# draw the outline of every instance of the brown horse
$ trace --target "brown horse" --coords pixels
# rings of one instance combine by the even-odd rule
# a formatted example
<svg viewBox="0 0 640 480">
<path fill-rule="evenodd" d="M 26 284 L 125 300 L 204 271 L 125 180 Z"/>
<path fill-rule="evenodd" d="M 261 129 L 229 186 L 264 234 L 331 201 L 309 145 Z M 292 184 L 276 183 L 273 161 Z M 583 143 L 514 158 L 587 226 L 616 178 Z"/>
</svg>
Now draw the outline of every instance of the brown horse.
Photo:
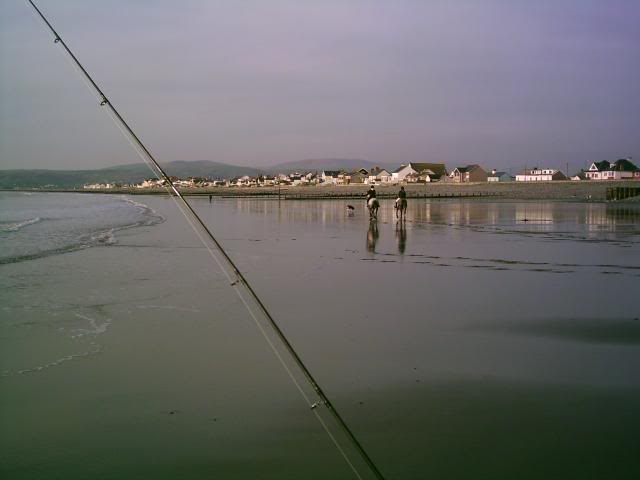
<svg viewBox="0 0 640 480">
<path fill-rule="evenodd" d="M 394 208 L 396 209 L 396 217 L 404 221 L 405 217 L 407 206 L 407 202 L 406 198 L 397 198 L 395 202 Z"/>
</svg>

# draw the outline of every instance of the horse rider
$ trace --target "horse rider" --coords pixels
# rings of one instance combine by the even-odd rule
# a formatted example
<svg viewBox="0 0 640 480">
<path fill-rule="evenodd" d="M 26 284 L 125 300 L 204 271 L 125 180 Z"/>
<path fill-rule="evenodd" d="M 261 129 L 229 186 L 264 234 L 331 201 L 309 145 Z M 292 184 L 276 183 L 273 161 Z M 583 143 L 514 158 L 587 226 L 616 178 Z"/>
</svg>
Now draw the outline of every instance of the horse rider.
<svg viewBox="0 0 640 480">
<path fill-rule="evenodd" d="M 395 204 L 396 208 L 400 208 L 402 204 L 406 205 L 406 201 L 407 195 L 403 185 L 400 189 L 400 190 L 397 195 L 397 198 Z"/>
<path fill-rule="evenodd" d="M 398 211 L 402 210 L 404 207 L 406 210 L 407 200 L 406 201 L 407 195 L 403 185 L 400 189 L 398 193 L 397 198 L 395 202 L 396 214 L 397 217 L 398 215 Z"/>
<path fill-rule="evenodd" d="M 376 198 L 376 192 L 374 186 L 375 185 L 371 185 L 369 190 L 368 190 L 366 194 L 366 198 L 367 206 L 369 205 L 369 202 L 371 198 Z"/>
</svg>

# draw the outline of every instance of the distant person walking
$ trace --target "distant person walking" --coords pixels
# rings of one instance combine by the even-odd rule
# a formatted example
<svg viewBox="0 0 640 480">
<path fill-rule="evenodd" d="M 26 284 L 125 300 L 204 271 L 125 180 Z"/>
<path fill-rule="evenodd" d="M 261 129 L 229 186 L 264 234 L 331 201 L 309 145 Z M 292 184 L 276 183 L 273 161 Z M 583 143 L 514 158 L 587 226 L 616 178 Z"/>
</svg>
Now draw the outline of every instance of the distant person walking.
<svg viewBox="0 0 640 480">
<path fill-rule="evenodd" d="M 212 195 L 209 195 L 209 203 L 213 202 L 212 201 Z"/>
</svg>

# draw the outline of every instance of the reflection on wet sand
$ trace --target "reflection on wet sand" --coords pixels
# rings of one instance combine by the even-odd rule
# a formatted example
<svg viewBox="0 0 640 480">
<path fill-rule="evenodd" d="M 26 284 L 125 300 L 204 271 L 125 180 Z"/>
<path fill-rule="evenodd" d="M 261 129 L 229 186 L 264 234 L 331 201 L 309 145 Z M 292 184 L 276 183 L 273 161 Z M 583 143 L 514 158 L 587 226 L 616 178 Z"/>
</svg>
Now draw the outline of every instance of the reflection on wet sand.
<svg viewBox="0 0 640 480">
<path fill-rule="evenodd" d="M 586 225 L 588 230 L 595 229 L 600 231 L 621 225 L 640 223 L 640 204 L 585 203 L 515 201 L 493 202 L 462 200 L 443 200 L 425 199 L 412 201 L 406 214 L 407 222 L 455 225 L 483 225 L 516 224 L 545 231 L 551 224 L 566 223 Z M 281 202 L 263 199 L 241 198 L 235 200 L 238 212 L 255 214 L 267 216 L 277 212 L 278 222 L 282 223 L 291 221 L 318 224 L 344 224 L 359 218 L 362 219 L 368 216 L 366 205 L 353 200 L 313 200 Z M 384 224 L 395 220 L 394 201 L 382 199 L 377 219 Z M 355 206 L 352 210 L 346 206 L 351 204 Z"/>
<path fill-rule="evenodd" d="M 396 239 L 398 250 L 400 254 L 405 254 L 407 236 L 406 227 L 404 221 L 401 220 L 396 222 L 395 231 Z"/>
<path fill-rule="evenodd" d="M 532 382 L 508 381 L 488 377 L 480 379 L 448 379 L 440 381 L 423 381 L 405 389 L 379 389 L 368 392 L 368 401 L 361 410 L 353 409 L 357 427 L 367 428 L 373 416 L 386 425 L 406 425 L 407 411 L 411 418 L 410 426 L 378 455 L 387 454 L 389 468 L 385 472 L 389 478 L 416 479 L 432 478 L 445 479 L 512 479 L 535 480 L 552 477 L 565 479 L 598 478 L 632 479 L 638 477 L 637 444 L 637 431 L 629 425 L 637 425 L 640 415 L 637 405 L 640 398 L 640 390 L 633 388 L 623 390 L 594 388 L 581 385 L 557 385 Z M 415 445 L 425 445 L 425 439 L 439 439 L 420 449 Z M 402 455 L 403 461 L 394 463 L 392 455 Z M 394 408 L 385 408 L 390 398 L 394 400 Z"/>
<path fill-rule="evenodd" d="M 470 200 L 411 200 L 405 223 L 397 223 L 392 200 L 382 199 L 378 222 L 370 223 L 363 204 L 351 201 L 282 201 L 282 213 L 244 215 L 234 227 L 242 229 L 243 238 L 255 236 L 257 230 L 266 228 L 260 250 L 247 242 L 235 241 L 235 252 L 254 273 L 259 290 L 267 292 L 285 326 L 296 334 L 298 343 L 331 386 L 356 431 L 363 434 L 388 478 L 545 478 L 556 473 L 559 478 L 639 478 L 632 425 L 638 424 L 640 389 L 638 381 L 639 312 L 634 297 L 640 275 L 640 220 L 640 205 Z M 241 217 L 231 207 L 210 221 Z M 341 297 L 343 301 L 322 302 L 322 308 L 307 308 L 319 299 Z M 354 217 L 348 217 L 347 203 L 355 205 Z M 367 251 L 361 250 L 364 231 Z M 307 309 L 303 320 L 298 313 Z"/>
<path fill-rule="evenodd" d="M 500 322 L 494 321 L 485 323 L 477 322 L 468 330 L 491 332 L 500 332 L 504 334 L 521 335 L 530 335 L 568 340 L 576 342 L 584 342 L 602 344 L 640 345 L 640 319 L 631 315 L 626 318 L 613 319 L 609 318 L 600 319 L 596 318 L 549 318 L 535 319 L 523 318 L 517 323 L 505 321 Z"/>
<path fill-rule="evenodd" d="M 367 233 L 367 240 L 366 244 L 368 252 L 374 253 L 377 241 L 379 237 L 379 234 L 377 221 L 369 221 L 369 227 Z"/>
</svg>

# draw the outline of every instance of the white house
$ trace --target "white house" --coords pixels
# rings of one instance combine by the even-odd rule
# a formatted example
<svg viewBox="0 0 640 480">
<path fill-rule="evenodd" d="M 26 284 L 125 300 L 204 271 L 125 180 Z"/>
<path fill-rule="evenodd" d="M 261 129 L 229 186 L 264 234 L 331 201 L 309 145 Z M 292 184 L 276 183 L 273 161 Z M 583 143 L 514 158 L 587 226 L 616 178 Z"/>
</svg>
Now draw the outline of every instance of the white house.
<svg viewBox="0 0 640 480">
<path fill-rule="evenodd" d="M 178 180 L 173 181 L 173 185 L 177 187 L 190 188 L 195 186 L 195 182 L 191 179 L 187 180 L 178 179 Z"/>
<path fill-rule="evenodd" d="M 640 170 L 629 159 L 620 159 L 613 163 L 611 163 L 605 160 L 600 162 L 593 162 L 585 174 L 588 180 L 612 180 L 635 179 L 640 179 Z"/>
<path fill-rule="evenodd" d="M 580 181 L 587 180 L 586 172 L 584 170 L 580 170 L 580 171 L 569 178 L 573 181 Z"/>
<path fill-rule="evenodd" d="M 516 174 L 516 181 L 542 181 L 563 180 L 567 180 L 566 176 L 560 171 L 555 169 L 543 168 L 534 167 L 533 169 L 526 169 L 520 174 Z"/>
<path fill-rule="evenodd" d="M 497 171 L 497 170 L 493 168 L 491 172 L 487 174 L 487 181 L 490 182 L 498 182 L 513 181 L 514 177 L 508 173 L 507 172 Z"/>
<path fill-rule="evenodd" d="M 592 180 L 600 180 L 607 179 L 609 173 L 611 165 L 609 161 L 604 160 L 600 162 L 593 162 L 585 174 L 587 179 Z"/>
<path fill-rule="evenodd" d="M 397 183 L 401 181 L 405 180 L 406 176 L 411 173 L 414 173 L 414 171 L 409 165 L 401 164 L 402 165 L 391 173 L 391 180 L 393 183 Z"/>
<path fill-rule="evenodd" d="M 443 175 L 446 176 L 447 174 L 446 168 L 444 164 L 438 163 L 411 162 L 406 165 L 402 165 L 391 174 L 391 181 L 395 183 L 405 181 L 412 182 L 419 178 L 419 181 L 429 182 L 435 180 L 439 180 Z"/>
<path fill-rule="evenodd" d="M 148 188 L 161 187 L 166 184 L 166 180 L 162 179 L 152 178 L 151 179 L 147 179 L 138 184 L 135 185 L 136 188 Z"/>
<path fill-rule="evenodd" d="M 378 167 L 374 167 L 368 172 L 368 177 L 364 182 L 370 184 L 383 183 L 389 183 L 392 177 L 390 173 L 385 169 Z"/>
<path fill-rule="evenodd" d="M 109 183 L 102 184 L 98 183 L 94 184 L 86 184 L 82 187 L 85 189 L 109 189 L 114 187 L 114 185 Z"/>
<path fill-rule="evenodd" d="M 322 172 L 322 176 L 321 176 L 323 183 L 330 184 L 334 184 L 334 185 L 338 183 L 338 178 L 341 172 L 339 171 L 334 171 L 326 170 Z"/>
<path fill-rule="evenodd" d="M 257 186 L 274 186 L 276 183 L 276 178 L 272 176 L 264 175 L 260 175 L 256 178 L 257 184 Z"/>
</svg>

